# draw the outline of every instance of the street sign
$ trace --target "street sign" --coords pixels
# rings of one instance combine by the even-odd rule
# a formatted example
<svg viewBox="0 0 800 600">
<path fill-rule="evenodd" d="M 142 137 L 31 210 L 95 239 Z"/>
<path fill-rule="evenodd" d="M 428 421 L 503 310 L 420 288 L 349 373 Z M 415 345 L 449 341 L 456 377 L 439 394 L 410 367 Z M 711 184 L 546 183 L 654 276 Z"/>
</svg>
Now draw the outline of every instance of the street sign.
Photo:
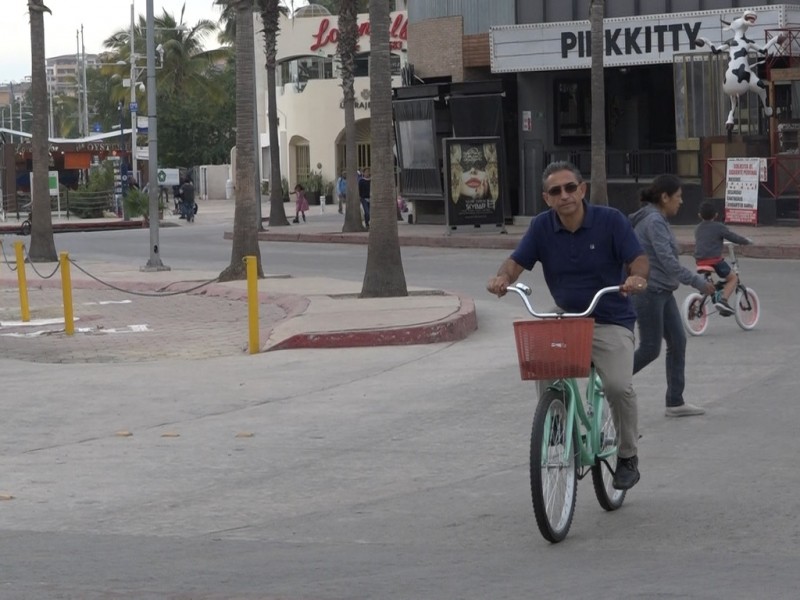
<svg viewBox="0 0 800 600">
<path fill-rule="evenodd" d="M 129 104 L 129 108 L 131 112 L 137 112 L 138 110 L 138 103 L 136 102 L 130 102 Z"/>
<path fill-rule="evenodd" d="M 157 177 L 159 185 L 170 186 L 180 185 L 179 176 L 179 169 L 175 168 L 163 168 L 158 170 Z"/>
</svg>

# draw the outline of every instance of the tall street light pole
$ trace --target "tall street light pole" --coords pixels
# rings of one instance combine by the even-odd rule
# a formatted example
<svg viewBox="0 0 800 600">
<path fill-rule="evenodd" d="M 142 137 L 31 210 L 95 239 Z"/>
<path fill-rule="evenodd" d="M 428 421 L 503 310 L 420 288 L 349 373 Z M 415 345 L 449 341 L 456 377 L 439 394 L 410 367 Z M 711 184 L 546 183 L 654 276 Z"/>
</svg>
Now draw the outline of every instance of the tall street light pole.
<svg viewBox="0 0 800 600">
<path fill-rule="evenodd" d="M 81 55 L 82 75 L 83 97 L 83 113 L 82 117 L 83 121 L 83 127 L 85 135 L 88 136 L 90 131 L 89 126 L 88 99 L 87 72 L 86 55 L 83 34 L 83 25 L 81 25 Z"/>
<path fill-rule="evenodd" d="M 171 270 L 168 266 L 163 265 L 160 255 L 159 237 L 158 198 L 159 187 L 158 176 L 157 123 L 156 96 L 156 79 L 153 0 L 146 0 L 146 52 L 148 124 L 148 177 L 150 248 L 150 256 L 146 265 L 140 269 L 144 271 L 158 271 Z"/>
<path fill-rule="evenodd" d="M 135 19 L 134 4 L 131 2 L 130 56 L 130 99 L 131 121 L 132 132 L 131 135 L 131 171 L 136 179 L 138 185 L 142 183 L 139 180 L 137 164 L 137 135 L 138 131 L 137 114 L 138 105 L 136 98 L 136 89 L 138 73 L 136 67 L 135 40 Z"/>
<path fill-rule="evenodd" d="M 120 205 L 116 207 L 118 216 L 122 216 L 126 214 L 124 207 L 124 200 L 126 192 L 128 173 L 125 158 L 125 147 L 124 124 L 124 103 L 121 99 L 118 103 L 120 134 L 120 164 L 119 168 L 120 172 Z"/>
</svg>

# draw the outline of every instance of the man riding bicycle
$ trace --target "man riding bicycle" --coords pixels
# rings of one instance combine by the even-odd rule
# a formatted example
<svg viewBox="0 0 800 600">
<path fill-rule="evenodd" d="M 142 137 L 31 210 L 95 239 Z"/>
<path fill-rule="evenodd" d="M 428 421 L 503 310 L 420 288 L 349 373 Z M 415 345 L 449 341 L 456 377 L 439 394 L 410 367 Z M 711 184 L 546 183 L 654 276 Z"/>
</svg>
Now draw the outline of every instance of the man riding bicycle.
<svg viewBox="0 0 800 600">
<path fill-rule="evenodd" d="M 543 197 L 550 209 L 534 219 L 516 249 L 487 284 L 487 290 L 501 298 L 524 270 L 531 270 L 537 262 L 541 262 L 545 279 L 551 294 L 559 307 L 567 312 L 582 312 L 590 303 L 595 293 L 605 286 L 622 285 L 622 294 L 611 294 L 602 298 L 593 314 L 595 320 L 592 360 L 603 383 L 619 439 L 618 462 L 613 484 L 616 489 L 629 489 L 639 481 L 637 449 L 638 439 L 638 420 L 637 397 L 632 385 L 635 313 L 627 294 L 642 292 L 646 289 L 649 263 L 628 219 L 619 211 L 610 207 L 592 205 L 585 201 L 586 185 L 578 168 L 568 162 L 553 162 L 543 172 Z"/>
</svg>

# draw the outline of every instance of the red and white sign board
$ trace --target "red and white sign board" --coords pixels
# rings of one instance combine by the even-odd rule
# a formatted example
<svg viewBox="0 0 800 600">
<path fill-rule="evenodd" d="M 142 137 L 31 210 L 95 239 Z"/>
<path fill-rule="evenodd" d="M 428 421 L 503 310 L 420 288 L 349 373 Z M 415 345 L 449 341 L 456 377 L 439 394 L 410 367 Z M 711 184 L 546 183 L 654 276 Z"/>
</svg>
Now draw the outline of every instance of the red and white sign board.
<svg viewBox="0 0 800 600">
<path fill-rule="evenodd" d="M 728 158 L 726 172 L 725 217 L 725 223 L 736 223 L 757 224 L 757 211 L 759 184 L 763 159 L 757 158 Z"/>
</svg>

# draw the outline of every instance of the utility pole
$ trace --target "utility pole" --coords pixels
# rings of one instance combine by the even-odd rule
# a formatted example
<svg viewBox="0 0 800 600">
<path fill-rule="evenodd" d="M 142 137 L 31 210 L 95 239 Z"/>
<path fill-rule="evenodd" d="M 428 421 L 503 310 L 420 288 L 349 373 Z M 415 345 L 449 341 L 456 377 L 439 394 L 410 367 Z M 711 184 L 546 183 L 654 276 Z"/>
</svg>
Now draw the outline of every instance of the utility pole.
<svg viewBox="0 0 800 600">
<path fill-rule="evenodd" d="M 158 196 L 159 192 L 158 171 L 156 89 L 155 47 L 154 32 L 154 11 L 153 0 L 146 0 L 146 56 L 148 123 L 148 185 L 149 207 L 150 257 L 146 265 L 140 269 L 144 271 L 160 271 L 171 270 L 168 266 L 163 265 L 160 257 L 159 234 L 159 215 Z"/>
<path fill-rule="evenodd" d="M 77 105 L 78 113 L 76 121 L 79 137 L 83 137 L 85 133 L 83 129 L 83 110 L 82 106 L 83 98 L 83 93 L 81 81 L 81 66 L 80 43 L 80 32 L 76 29 L 76 68 L 78 84 Z"/>
<path fill-rule="evenodd" d="M 83 25 L 81 25 L 81 38 L 82 60 L 82 82 L 84 98 L 83 107 L 84 112 L 83 117 L 84 129 L 85 135 L 89 136 L 88 106 L 88 94 L 86 68 L 86 58 L 83 33 Z"/>
<path fill-rule="evenodd" d="M 141 188 L 141 183 L 139 180 L 137 162 L 137 134 L 138 130 L 137 115 L 137 103 L 135 89 L 136 91 L 137 79 L 135 44 L 134 40 L 135 34 L 135 27 L 134 4 L 132 1 L 130 10 L 131 14 L 130 45 L 130 98 L 131 126 L 132 130 L 131 137 L 131 171 L 137 182 Z"/>
</svg>

